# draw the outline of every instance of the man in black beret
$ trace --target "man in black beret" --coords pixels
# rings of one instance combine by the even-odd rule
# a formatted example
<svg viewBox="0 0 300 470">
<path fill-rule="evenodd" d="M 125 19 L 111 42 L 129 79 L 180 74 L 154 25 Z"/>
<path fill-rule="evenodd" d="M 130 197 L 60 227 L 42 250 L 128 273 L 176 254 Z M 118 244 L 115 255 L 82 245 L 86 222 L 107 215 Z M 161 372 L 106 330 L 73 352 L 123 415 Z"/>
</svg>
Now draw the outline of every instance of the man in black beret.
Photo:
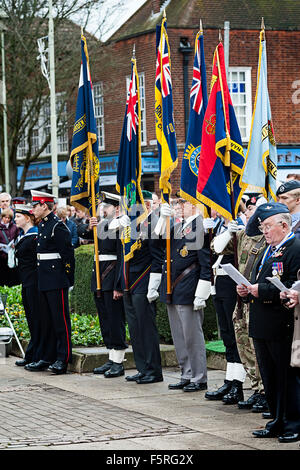
<svg viewBox="0 0 300 470">
<path fill-rule="evenodd" d="M 277 199 L 278 202 L 286 205 L 287 206 L 292 217 L 292 229 L 295 234 L 296 238 L 300 238 L 300 181 L 294 180 L 290 180 L 280 185 L 276 193 Z"/>
<path fill-rule="evenodd" d="M 288 424 L 285 416 L 287 381 L 290 361 L 291 347 L 293 332 L 293 315 L 283 304 L 280 298 L 280 291 L 267 278 L 277 276 L 286 287 L 290 288 L 297 278 L 297 272 L 300 266 L 300 242 L 295 236 L 291 229 L 291 218 L 287 205 L 272 202 L 264 204 L 258 207 L 254 215 L 255 219 L 252 228 L 256 225 L 264 235 L 268 246 L 260 255 L 252 272 L 250 287 L 239 285 L 237 291 L 244 301 L 250 303 L 249 336 L 253 338 L 256 355 L 272 420 L 266 424 L 265 429 L 254 431 L 253 435 L 259 438 L 279 437 L 279 442 L 292 442 L 286 431 Z"/>
</svg>

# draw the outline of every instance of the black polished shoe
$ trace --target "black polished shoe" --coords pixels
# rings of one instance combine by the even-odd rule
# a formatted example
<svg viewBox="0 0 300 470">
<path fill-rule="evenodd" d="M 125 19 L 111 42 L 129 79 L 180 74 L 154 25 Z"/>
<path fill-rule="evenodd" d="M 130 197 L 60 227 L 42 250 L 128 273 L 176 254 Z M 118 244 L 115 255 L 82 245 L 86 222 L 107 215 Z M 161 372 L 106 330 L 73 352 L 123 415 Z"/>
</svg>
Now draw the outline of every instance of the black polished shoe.
<svg viewBox="0 0 300 470">
<path fill-rule="evenodd" d="M 222 400 L 224 404 L 229 405 L 236 404 L 240 401 L 244 401 L 243 387 L 243 383 L 237 380 L 233 380 L 231 389 L 230 390 L 226 395 L 224 395 Z"/>
<path fill-rule="evenodd" d="M 124 368 L 123 363 L 115 363 L 114 361 L 111 367 L 111 368 L 104 373 L 104 377 L 108 378 L 112 378 L 122 376 L 124 375 Z"/>
<path fill-rule="evenodd" d="M 183 391 L 186 392 L 191 392 L 207 390 L 207 383 L 197 383 L 191 382 L 190 384 L 183 387 Z"/>
<path fill-rule="evenodd" d="M 143 375 L 145 374 L 140 373 L 139 371 L 138 373 L 132 376 L 127 376 L 125 377 L 126 381 L 131 382 L 135 382 L 139 379 L 145 376 Z"/>
<path fill-rule="evenodd" d="M 282 435 L 278 437 L 278 441 L 281 443 L 286 443 L 295 442 L 299 440 L 300 440 L 300 433 L 287 432 Z"/>
<path fill-rule="evenodd" d="M 253 435 L 258 438 L 273 438 L 278 436 L 278 434 L 273 431 L 271 431 L 267 429 L 263 429 L 261 430 L 257 430 L 252 432 Z"/>
<path fill-rule="evenodd" d="M 27 365 L 28 364 L 29 364 L 28 360 L 27 362 L 26 359 L 21 359 L 23 360 L 17 360 L 15 363 L 16 366 L 23 367 Z"/>
<path fill-rule="evenodd" d="M 253 405 L 252 410 L 253 413 L 261 413 L 267 411 L 268 411 L 269 408 L 265 397 L 265 394 L 260 394 L 260 395 L 256 403 Z"/>
<path fill-rule="evenodd" d="M 222 400 L 222 399 L 230 390 L 232 385 L 232 381 L 225 380 L 223 385 L 218 389 L 215 391 L 209 391 L 205 393 L 205 398 L 209 399 L 210 400 Z"/>
<path fill-rule="evenodd" d="M 265 419 L 270 419 L 270 420 L 274 419 L 274 418 L 271 413 L 272 412 L 267 411 L 262 413 L 262 418 Z"/>
<path fill-rule="evenodd" d="M 238 404 L 238 408 L 241 409 L 251 409 L 253 406 L 257 401 L 260 395 L 257 391 L 249 397 L 246 401 L 239 401 Z"/>
<path fill-rule="evenodd" d="M 65 374 L 67 371 L 67 363 L 63 362 L 65 361 L 57 360 L 55 363 L 49 366 L 48 370 L 57 375 Z"/>
<path fill-rule="evenodd" d="M 138 379 L 136 381 L 137 384 L 149 384 L 158 382 L 162 382 L 163 380 L 163 376 L 149 376 L 145 375 L 145 376 Z"/>
<path fill-rule="evenodd" d="M 113 361 L 110 360 L 101 366 L 94 369 L 93 372 L 95 374 L 103 374 L 111 368 L 113 364 Z"/>
<path fill-rule="evenodd" d="M 41 360 L 40 361 L 31 363 L 26 365 L 25 365 L 24 369 L 28 370 L 29 371 L 42 371 L 47 370 L 51 363 Z"/>
<path fill-rule="evenodd" d="M 177 390 L 182 389 L 186 386 L 190 384 L 190 380 L 186 379 L 181 379 L 180 382 L 174 384 L 170 384 L 168 385 L 168 389 L 173 390 Z"/>
</svg>

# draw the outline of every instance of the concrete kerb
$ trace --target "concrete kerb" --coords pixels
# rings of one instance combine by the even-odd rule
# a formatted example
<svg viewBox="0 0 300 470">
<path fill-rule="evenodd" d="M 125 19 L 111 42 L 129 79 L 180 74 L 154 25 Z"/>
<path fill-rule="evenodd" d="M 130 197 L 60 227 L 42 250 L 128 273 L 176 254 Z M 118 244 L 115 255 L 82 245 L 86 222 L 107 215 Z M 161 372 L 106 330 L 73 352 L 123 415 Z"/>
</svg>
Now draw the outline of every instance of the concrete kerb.
<svg viewBox="0 0 300 470">
<path fill-rule="evenodd" d="M 78 347 L 74 346 L 72 353 L 73 359 L 71 364 L 69 364 L 68 368 L 71 372 L 82 373 L 92 372 L 94 368 L 102 365 L 108 361 L 108 353 L 106 347 Z M 170 345 L 160 344 L 161 359 L 162 367 L 178 367 L 178 364 L 174 346 Z M 211 369 L 224 370 L 226 369 L 226 365 L 225 354 L 223 353 L 207 350 L 207 367 Z M 125 370 L 135 369 L 135 363 L 131 346 L 129 346 L 126 351 L 124 365 Z M 12 343 L 12 355 L 19 357 L 21 357 L 21 353 L 15 340 Z M 22 339 L 22 346 L 25 351 L 28 343 L 28 342 Z"/>
</svg>

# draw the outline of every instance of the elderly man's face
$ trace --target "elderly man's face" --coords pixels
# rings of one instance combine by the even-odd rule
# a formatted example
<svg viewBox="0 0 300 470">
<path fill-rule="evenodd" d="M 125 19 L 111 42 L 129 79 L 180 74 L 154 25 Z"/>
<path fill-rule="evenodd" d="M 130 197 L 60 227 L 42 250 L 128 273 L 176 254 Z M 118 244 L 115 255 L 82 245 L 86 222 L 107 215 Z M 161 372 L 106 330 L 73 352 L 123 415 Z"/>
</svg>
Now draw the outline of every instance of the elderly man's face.
<svg viewBox="0 0 300 470">
<path fill-rule="evenodd" d="M 287 206 L 291 214 L 293 212 L 299 204 L 299 198 L 297 198 L 293 195 L 288 192 L 277 196 L 277 202 L 284 204 Z"/>
<path fill-rule="evenodd" d="M 5 209 L 9 208 L 10 206 L 11 199 L 10 199 L 8 195 L 0 195 L 0 208 Z"/>
<path fill-rule="evenodd" d="M 280 219 L 277 215 L 273 215 L 262 222 L 259 228 L 264 234 L 266 241 L 269 245 L 275 246 L 279 244 L 285 237 L 290 230 L 288 224 Z"/>
</svg>

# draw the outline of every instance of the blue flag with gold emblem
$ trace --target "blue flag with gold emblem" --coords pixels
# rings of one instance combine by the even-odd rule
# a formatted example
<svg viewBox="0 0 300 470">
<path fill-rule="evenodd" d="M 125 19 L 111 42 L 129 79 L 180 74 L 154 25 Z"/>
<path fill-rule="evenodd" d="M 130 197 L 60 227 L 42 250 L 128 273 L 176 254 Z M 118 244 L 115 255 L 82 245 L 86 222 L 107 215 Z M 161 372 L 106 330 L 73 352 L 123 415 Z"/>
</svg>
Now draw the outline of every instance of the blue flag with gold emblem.
<svg viewBox="0 0 300 470">
<path fill-rule="evenodd" d="M 197 186 L 199 161 L 201 148 L 202 128 L 208 100 L 207 91 L 206 71 L 204 51 L 204 45 L 203 32 L 202 30 L 197 33 L 195 41 L 195 52 L 193 70 L 193 78 L 190 93 L 190 110 L 188 131 L 185 148 L 182 161 L 180 193 L 183 198 L 195 205 L 199 204 L 196 193 Z"/>
<path fill-rule="evenodd" d="M 228 87 L 226 76 L 223 44 L 219 43 L 215 50 L 213 64 L 210 95 L 204 118 L 202 133 L 202 140 L 198 174 L 197 197 L 200 202 L 217 211 L 228 220 L 236 219 L 239 204 L 242 196 L 241 176 L 244 163 L 244 154 L 241 137 Z"/>
<path fill-rule="evenodd" d="M 136 229 L 139 223 L 147 217 L 147 213 L 141 188 L 141 134 L 140 123 L 141 119 L 140 114 L 139 81 L 137 70 L 136 59 L 132 58 L 131 78 L 127 97 L 123 127 L 120 144 L 117 174 L 117 181 L 116 188 L 122 197 L 122 203 L 123 211 L 127 214 L 131 221 L 131 225 L 126 227 L 123 231 L 121 238 L 123 244 L 124 258 L 125 262 L 131 259 L 138 244 L 136 233 Z"/>
<path fill-rule="evenodd" d="M 81 66 L 76 109 L 76 114 L 75 123 L 73 128 L 72 145 L 70 159 L 73 170 L 70 203 L 84 211 L 88 210 L 92 216 L 92 192 L 95 191 L 95 203 L 98 204 L 99 200 L 99 153 L 96 121 L 95 117 L 93 95 L 86 38 L 82 34 L 81 39 Z"/>
<path fill-rule="evenodd" d="M 166 19 L 164 16 L 161 26 L 156 25 L 156 50 L 157 54 L 156 65 L 155 92 L 155 112 L 156 134 L 157 139 L 158 153 L 160 160 L 160 175 L 159 186 L 162 191 L 162 202 L 169 202 L 169 196 L 171 193 L 170 175 L 177 166 L 178 162 L 178 157 L 176 139 L 175 127 L 173 115 L 173 103 L 172 90 L 171 69 L 169 43 L 167 33 Z"/>
</svg>

